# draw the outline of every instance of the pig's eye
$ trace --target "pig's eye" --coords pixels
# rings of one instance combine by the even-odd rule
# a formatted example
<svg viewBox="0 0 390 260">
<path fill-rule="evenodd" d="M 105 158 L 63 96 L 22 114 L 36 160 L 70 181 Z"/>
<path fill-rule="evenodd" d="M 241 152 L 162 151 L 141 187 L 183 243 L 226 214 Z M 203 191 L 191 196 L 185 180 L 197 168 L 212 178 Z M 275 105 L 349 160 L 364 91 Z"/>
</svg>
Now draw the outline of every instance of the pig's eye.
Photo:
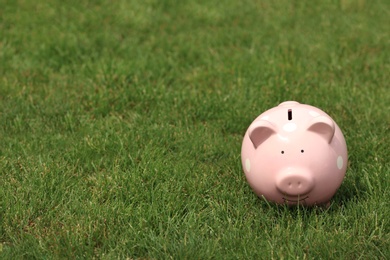
<svg viewBox="0 0 390 260">
<path fill-rule="evenodd" d="M 301 153 L 304 153 L 304 150 L 302 148 Z"/>
<path fill-rule="evenodd" d="M 284 151 L 282 149 L 281 154 L 284 154 Z"/>
</svg>

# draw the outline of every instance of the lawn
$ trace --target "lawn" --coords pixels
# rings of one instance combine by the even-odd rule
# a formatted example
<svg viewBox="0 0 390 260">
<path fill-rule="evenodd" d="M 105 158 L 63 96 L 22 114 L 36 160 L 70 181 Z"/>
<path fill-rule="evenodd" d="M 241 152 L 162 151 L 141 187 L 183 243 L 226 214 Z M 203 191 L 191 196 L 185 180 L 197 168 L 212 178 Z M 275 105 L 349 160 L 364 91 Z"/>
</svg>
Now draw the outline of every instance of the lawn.
<svg viewBox="0 0 390 260">
<path fill-rule="evenodd" d="M 213 1 L 133 0 L 101 1 L 71 0 L 0 0 L 0 259 L 58 259 L 63 258 L 138 259 L 390 259 L 390 253 L 390 104 L 390 2 L 385 0 L 276 1 L 272 0 Z M 349 163 L 345 180 L 327 208 L 310 208 L 275 205 L 257 197 L 248 186 L 241 167 L 240 154 L 242 138 L 249 125 L 260 113 L 286 100 L 294 100 L 316 106 L 327 112 L 338 123 L 346 138 L 349 154 Z"/>
</svg>

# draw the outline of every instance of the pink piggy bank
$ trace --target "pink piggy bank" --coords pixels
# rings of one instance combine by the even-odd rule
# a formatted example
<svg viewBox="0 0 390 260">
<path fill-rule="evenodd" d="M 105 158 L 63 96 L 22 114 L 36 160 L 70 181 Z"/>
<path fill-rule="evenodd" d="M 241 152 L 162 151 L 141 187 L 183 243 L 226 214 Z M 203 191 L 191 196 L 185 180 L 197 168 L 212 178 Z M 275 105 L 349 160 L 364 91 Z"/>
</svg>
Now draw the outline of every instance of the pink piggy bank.
<svg viewBox="0 0 390 260">
<path fill-rule="evenodd" d="M 329 205 L 330 200 L 341 184 L 345 175 L 347 166 L 347 146 L 343 135 L 340 129 L 330 116 L 318 108 L 293 101 L 287 101 L 263 113 L 254 120 L 246 132 L 243 140 L 241 154 L 242 164 L 248 183 L 258 196 L 263 196 L 269 201 L 284 204 L 293 205 L 297 204 L 310 206 L 324 204 Z"/>
</svg>

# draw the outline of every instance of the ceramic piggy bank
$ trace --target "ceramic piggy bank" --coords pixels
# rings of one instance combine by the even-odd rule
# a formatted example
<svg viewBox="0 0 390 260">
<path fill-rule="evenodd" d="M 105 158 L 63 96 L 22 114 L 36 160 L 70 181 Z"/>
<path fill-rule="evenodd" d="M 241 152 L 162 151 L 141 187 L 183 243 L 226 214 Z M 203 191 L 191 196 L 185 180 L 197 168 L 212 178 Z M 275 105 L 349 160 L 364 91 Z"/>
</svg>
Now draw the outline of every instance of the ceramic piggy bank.
<svg viewBox="0 0 390 260">
<path fill-rule="evenodd" d="M 347 149 L 344 137 L 340 129 L 330 116 L 318 108 L 293 101 L 287 101 L 263 113 L 254 120 L 246 132 L 243 140 L 241 154 L 242 164 L 248 183 L 258 196 L 263 196 L 269 201 L 284 204 L 293 205 L 297 204 L 310 206 L 315 205 L 329 205 L 330 200 L 341 184 L 346 173 L 347 161 Z"/>
</svg>

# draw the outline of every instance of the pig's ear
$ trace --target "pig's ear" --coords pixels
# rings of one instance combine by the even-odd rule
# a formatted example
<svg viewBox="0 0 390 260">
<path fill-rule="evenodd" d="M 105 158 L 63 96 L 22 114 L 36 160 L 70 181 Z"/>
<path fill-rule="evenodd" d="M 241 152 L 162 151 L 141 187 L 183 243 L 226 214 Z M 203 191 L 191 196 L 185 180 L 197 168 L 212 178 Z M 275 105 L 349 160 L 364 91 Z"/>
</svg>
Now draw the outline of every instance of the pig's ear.
<svg viewBox="0 0 390 260">
<path fill-rule="evenodd" d="M 256 149 L 262 143 L 266 140 L 272 135 L 276 133 L 277 131 L 276 127 L 269 122 L 264 120 L 258 120 L 253 123 L 248 130 L 249 137 L 253 144 Z"/>
<path fill-rule="evenodd" d="M 314 118 L 309 122 L 307 129 L 309 131 L 316 133 L 322 137 L 329 143 L 332 141 L 335 131 L 335 125 L 333 121 L 327 117 L 323 116 L 319 116 Z"/>
</svg>

